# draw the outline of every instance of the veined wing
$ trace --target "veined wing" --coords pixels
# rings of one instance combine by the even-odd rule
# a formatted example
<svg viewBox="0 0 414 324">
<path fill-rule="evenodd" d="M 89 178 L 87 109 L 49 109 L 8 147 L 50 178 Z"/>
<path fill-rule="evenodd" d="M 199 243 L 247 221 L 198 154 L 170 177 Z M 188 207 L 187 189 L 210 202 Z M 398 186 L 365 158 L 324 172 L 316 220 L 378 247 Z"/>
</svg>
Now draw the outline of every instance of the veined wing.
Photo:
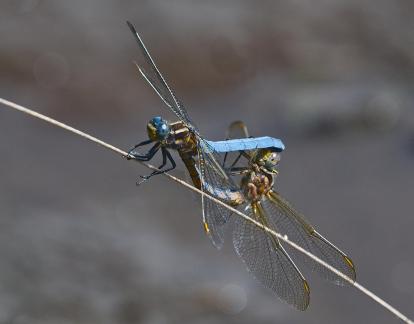
<svg viewBox="0 0 414 324">
<path fill-rule="evenodd" d="M 227 139 L 236 138 L 250 138 L 249 133 L 247 127 L 243 121 L 238 120 L 233 122 L 229 125 L 229 126 L 226 133 L 226 137 Z"/>
<path fill-rule="evenodd" d="M 186 110 L 177 98 L 172 90 L 169 86 L 159 70 L 138 33 L 133 25 L 127 20 L 127 25 L 128 25 L 136 40 L 138 44 L 146 64 L 150 69 L 146 70 L 138 64 L 136 64 L 140 72 L 146 80 L 161 98 L 166 105 L 171 109 L 176 116 L 188 126 L 191 130 L 195 131 L 196 129 L 194 125 L 191 121 Z"/>
<path fill-rule="evenodd" d="M 269 215 L 272 225 L 283 235 L 287 235 L 289 239 L 304 248 L 329 264 L 355 281 L 356 277 L 355 268 L 351 259 L 344 253 L 318 233 L 304 218 L 301 214 L 294 210 L 290 204 L 276 192 L 270 191 L 267 196 L 262 202 L 263 207 Z M 345 285 L 347 282 L 333 273 L 329 270 L 300 253 L 295 251 L 295 255 L 302 259 L 305 263 L 310 264 L 313 270 L 320 274 L 322 277 L 339 285 Z"/>
<path fill-rule="evenodd" d="M 310 296 L 309 286 L 304 278 L 276 237 L 271 235 L 256 225 L 238 216 L 235 221 L 235 228 L 233 234 L 233 241 L 236 252 L 246 265 L 248 269 L 262 284 L 270 289 L 283 300 L 300 310 L 304 310 L 308 307 Z M 269 226 L 268 217 L 266 213 L 259 202 L 248 206 L 246 213 L 248 216 L 266 226 Z"/>
<path fill-rule="evenodd" d="M 263 137 L 249 138 L 236 139 L 232 139 L 221 141 L 206 141 L 216 152 L 221 153 L 239 151 L 244 151 L 260 149 L 265 148 L 273 148 L 283 151 L 285 147 L 281 140 L 267 136 Z"/>
<path fill-rule="evenodd" d="M 214 152 L 199 134 L 197 129 L 189 117 L 187 112 L 165 80 L 148 51 L 141 38 L 131 23 L 127 22 L 138 44 L 148 69 L 147 71 L 137 63 L 139 71 L 163 101 L 190 130 L 197 136 L 198 146 L 200 179 L 202 183 L 208 183 L 209 188 L 215 188 L 223 192 L 228 192 L 228 190 L 236 188 L 220 166 L 214 156 Z M 228 219 L 229 213 L 222 207 L 218 206 L 203 196 L 203 217 L 206 230 L 212 238 L 214 244 L 218 247 L 222 246 L 223 228 Z M 229 197 L 219 198 L 225 200 L 232 199 Z M 202 185 L 201 189 L 206 191 L 206 187 Z M 219 192 L 212 192 L 217 194 Z"/>
<path fill-rule="evenodd" d="M 234 206 L 239 205 L 244 201 L 243 195 L 230 177 L 226 173 L 217 161 L 218 161 L 217 153 L 209 145 L 205 140 L 199 139 L 198 158 L 199 162 L 198 164 L 202 190 L 222 201 Z M 215 203 L 202 195 L 202 207 L 204 227 L 207 233 L 210 237 L 214 245 L 219 249 L 223 245 L 224 239 L 224 232 L 225 226 L 231 216 L 232 212 L 222 206 Z"/>
</svg>

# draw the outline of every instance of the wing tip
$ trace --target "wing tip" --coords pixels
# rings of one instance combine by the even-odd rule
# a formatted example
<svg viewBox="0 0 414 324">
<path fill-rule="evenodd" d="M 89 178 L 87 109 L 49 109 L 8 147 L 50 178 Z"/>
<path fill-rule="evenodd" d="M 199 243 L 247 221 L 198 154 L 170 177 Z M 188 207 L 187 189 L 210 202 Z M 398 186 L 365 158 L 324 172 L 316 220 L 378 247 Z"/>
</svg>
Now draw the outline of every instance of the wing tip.
<svg viewBox="0 0 414 324">
<path fill-rule="evenodd" d="M 133 33 L 136 33 L 136 30 L 133 24 L 128 20 L 126 20 L 126 23 Z"/>
<path fill-rule="evenodd" d="M 343 255 L 343 257 L 347 265 L 350 267 L 351 271 L 351 275 L 348 277 L 354 282 L 356 282 L 356 271 L 354 263 L 352 260 L 352 259 L 345 255 Z"/>
<path fill-rule="evenodd" d="M 205 233 L 209 235 L 210 234 L 210 230 L 208 225 L 207 222 L 203 222 L 204 229 Z"/>
<path fill-rule="evenodd" d="M 306 311 L 308 308 L 310 304 L 310 288 L 308 283 L 306 279 L 303 279 L 302 284 L 303 282 L 303 297 L 302 297 L 297 300 L 289 300 L 278 295 L 279 299 L 285 302 L 296 309 L 297 310 L 302 311 Z"/>
<path fill-rule="evenodd" d="M 143 70 L 139 64 L 134 60 L 133 63 L 134 64 L 141 74 L 143 74 Z"/>
<path fill-rule="evenodd" d="M 304 311 L 307 309 L 310 303 L 310 287 L 308 283 L 305 279 L 303 279 L 303 283 L 305 292 L 305 298 L 304 303 L 300 306 L 302 307 L 298 307 L 299 310 Z"/>
</svg>

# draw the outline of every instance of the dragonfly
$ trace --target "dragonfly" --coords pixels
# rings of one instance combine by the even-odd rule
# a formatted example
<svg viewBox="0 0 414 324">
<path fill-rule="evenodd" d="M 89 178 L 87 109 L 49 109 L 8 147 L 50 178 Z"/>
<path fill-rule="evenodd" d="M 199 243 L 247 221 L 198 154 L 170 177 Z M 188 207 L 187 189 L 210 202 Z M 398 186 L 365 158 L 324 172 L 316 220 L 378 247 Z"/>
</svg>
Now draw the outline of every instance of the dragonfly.
<svg viewBox="0 0 414 324">
<path fill-rule="evenodd" d="M 355 282 L 356 274 L 353 262 L 348 256 L 325 238 L 286 200 L 274 189 L 274 181 L 277 174 L 282 150 L 272 147 L 248 151 L 242 151 L 232 164 L 223 167 L 232 177 L 241 176 L 240 187 L 245 201 L 241 206 L 247 216 L 263 225 L 283 235 L 340 271 Z M 253 223 L 238 216 L 234 221 L 233 238 L 233 243 L 236 253 L 242 260 L 253 275 L 260 282 L 283 300 L 300 310 L 304 310 L 309 306 L 310 289 L 306 280 L 278 238 Z M 291 254 L 310 265 L 312 269 L 326 279 L 339 285 L 347 285 L 346 281 L 319 264 L 306 257 L 301 253 L 292 250 Z M 247 138 L 248 134 L 247 129 L 243 122 L 238 121 L 230 125 L 228 136 L 237 131 L 242 132 Z M 243 166 L 237 166 L 240 157 L 244 157 L 246 162 Z"/>
<path fill-rule="evenodd" d="M 143 176 L 139 184 L 146 181 L 152 177 L 172 170 L 176 167 L 176 163 L 168 149 L 176 150 L 189 173 L 195 187 L 223 201 L 235 206 L 240 204 L 244 199 L 239 189 L 219 163 L 219 153 L 238 151 L 245 151 L 267 147 L 284 148 L 282 141 L 271 137 L 246 138 L 223 141 L 208 141 L 201 136 L 198 129 L 192 121 L 182 103 L 177 97 L 161 73 L 132 23 L 127 23 L 140 49 L 142 64 L 135 63 L 140 73 L 168 108 L 179 120 L 175 122 L 170 122 L 158 116 L 151 119 L 147 125 L 148 139 L 139 143 L 129 150 L 127 158 L 140 161 L 150 161 L 160 150 L 162 155 L 162 164 L 149 175 Z M 224 228 L 232 212 L 202 196 L 202 210 L 204 230 L 218 249 L 223 245 Z M 145 154 L 141 154 L 138 149 L 149 144 L 154 144 Z"/>
</svg>

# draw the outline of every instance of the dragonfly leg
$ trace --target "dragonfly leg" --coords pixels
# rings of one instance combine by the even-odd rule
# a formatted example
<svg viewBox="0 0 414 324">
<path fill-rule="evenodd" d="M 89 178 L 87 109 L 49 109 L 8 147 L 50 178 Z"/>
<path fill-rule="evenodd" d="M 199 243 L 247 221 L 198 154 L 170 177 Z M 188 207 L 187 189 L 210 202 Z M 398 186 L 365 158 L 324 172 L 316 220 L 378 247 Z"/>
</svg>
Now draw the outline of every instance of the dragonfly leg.
<svg viewBox="0 0 414 324">
<path fill-rule="evenodd" d="M 249 134 L 247 127 L 243 121 L 233 121 L 228 128 L 226 135 L 227 140 L 231 139 L 232 138 L 237 138 L 240 136 L 235 136 L 236 133 L 239 134 L 241 133 L 243 136 L 241 137 L 249 138 L 253 138 Z M 229 169 L 230 169 L 235 166 L 239 159 L 243 156 L 250 160 L 250 156 L 244 151 L 239 151 L 240 154 L 237 157 L 234 161 L 230 166 Z M 223 167 L 225 167 L 226 159 L 227 161 L 228 152 L 226 152 L 223 161 Z"/>
<path fill-rule="evenodd" d="M 148 152 L 147 154 L 142 155 L 129 153 L 128 156 L 129 159 L 134 159 L 140 161 L 150 161 L 157 152 L 159 149 L 161 145 L 160 143 L 156 143 Z"/>
<path fill-rule="evenodd" d="M 242 156 L 250 160 L 250 158 L 246 152 L 244 151 L 239 151 L 239 154 L 230 166 L 227 168 L 225 169 L 232 169 L 238 162 Z M 225 167 L 226 158 L 227 156 L 227 152 L 226 152 L 223 163 L 223 167 Z"/>
<path fill-rule="evenodd" d="M 222 162 L 222 167 L 225 168 L 227 158 L 228 154 L 228 152 L 226 152 L 224 156 L 223 163 Z"/>
<path fill-rule="evenodd" d="M 249 172 L 251 170 L 247 167 L 233 167 L 229 169 L 228 168 L 228 172 L 231 174 L 229 175 L 239 175 L 244 174 Z"/>
<path fill-rule="evenodd" d="M 240 150 L 239 153 L 239 154 L 235 160 L 230 166 L 229 168 L 235 167 L 234 166 L 238 161 L 240 158 L 242 153 L 241 152 Z M 228 155 L 228 152 L 226 152 L 224 156 L 222 167 L 225 168 L 226 168 L 226 163 Z"/>
<path fill-rule="evenodd" d="M 140 176 L 142 180 L 136 183 L 139 185 L 151 178 L 153 176 L 165 173 L 174 169 L 175 169 L 176 165 L 176 164 L 171 155 L 166 148 L 162 147 L 161 149 L 162 151 L 163 159 L 162 163 L 158 168 L 158 170 L 153 171 L 150 175 L 142 176 Z M 171 164 L 171 166 L 170 167 L 163 170 L 161 170 L 167 163 L 167 157 Z"/>
<path fill-rule="evenodd" d="M 240 151 L 238 156 L 237 157 L 233 162 L 230 167 L 230 169 L 234 167 L 240 159 L 242 156 L 243 152 L 241 151 Z"/>
<path fill-rule="evenodd" d="M 147 141 L 143 141 L 131 148 L 128 152 L 128 154 L 126 158 L 129 160 L 133 158 L 134 158 L 134 154 L 131 153 L 138 147 L 142 146 L 147 145 L 153 142 L 152 140 L 145 140 Z"/>
</svg>

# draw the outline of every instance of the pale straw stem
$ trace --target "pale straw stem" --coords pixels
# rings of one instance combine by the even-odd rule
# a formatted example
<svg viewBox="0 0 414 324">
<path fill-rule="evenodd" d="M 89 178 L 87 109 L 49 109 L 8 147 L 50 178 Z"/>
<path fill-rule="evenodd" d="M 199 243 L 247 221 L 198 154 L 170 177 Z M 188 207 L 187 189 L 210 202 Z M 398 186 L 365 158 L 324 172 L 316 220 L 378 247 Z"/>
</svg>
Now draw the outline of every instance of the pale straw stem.
<svg viewBox="0 0 414 324">
<path fill-rule="evenodd" d="M 395 308 L 375 294 L 363 286 L 353 280 L 338 270 L 319 258 L 295 243 L 289 240 L 287 236 L 282 235 L 265 226 L 236 209 L 230 206 L 218 199 L 202 191 L 182 180 L 168 173 L 164 173 L 165 176 L 199 194 L 204 196 L 218 204 L 230 210 L 241 217 L 250 222 L 293 247 L 295 249 L 304 254 L 313 260 L 348 282 L 353 286 L 372 299 L 400 319 L 405 323 L 414 324 L 414 322 Z M 90 140 L 127 158 L 128 153 L 95 137 L 81 131 L 58 121 L 49 117 L 17 104 L 4 99 L 0 98 L 0 103 L 6 106 L 17 110 L 67 130 Z M 153 170 L 158 170 L 157 168 L 150 164 L 144 162 L 138 161 L 143 165 Z"/>
</svg>

